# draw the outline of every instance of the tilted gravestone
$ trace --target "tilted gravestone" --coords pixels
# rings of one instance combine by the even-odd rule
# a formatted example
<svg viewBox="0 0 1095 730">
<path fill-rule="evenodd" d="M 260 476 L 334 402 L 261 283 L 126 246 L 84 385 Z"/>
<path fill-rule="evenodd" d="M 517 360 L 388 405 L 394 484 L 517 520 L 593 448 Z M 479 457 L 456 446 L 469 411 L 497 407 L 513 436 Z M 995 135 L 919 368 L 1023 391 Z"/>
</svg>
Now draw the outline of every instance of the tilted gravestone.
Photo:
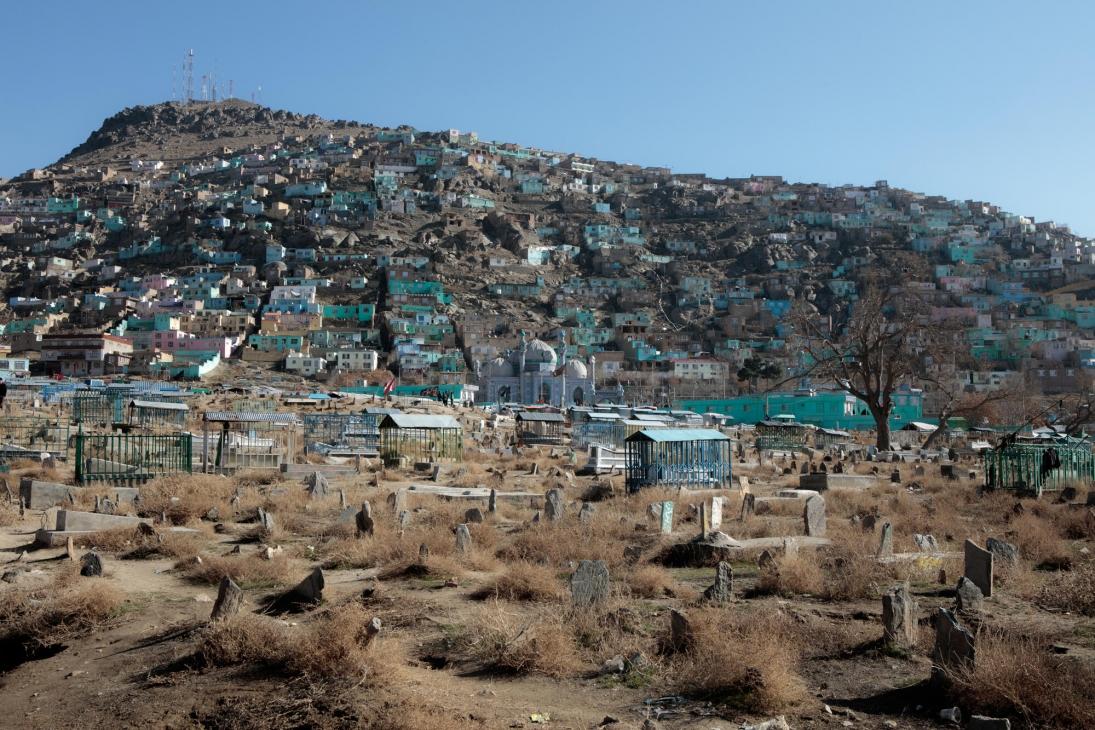
<svg viewBox="0 0 1095 730">
<path fill-rule="evenodd" d="M 357 514 L 355 518 L 358 538 L 365 535 L 374 535 L 375 525 L 375 521 L 372 514 L 371 502 L 365 501 L 362 505 L 361 509 Z"/>
<path fill-rule="evenodd" d="M 938 545 L 936 539 L 931 534 L 914 534 L 914 542 L 920 552 L 926 552 L 931 553 L 938 552 Z"/>
<path fill-rule="evenodd" d="M 989 537 L 986 542 L 987 550 L 992 553 L 994 557 L 999 559 L 1011 567 L 1018 564 L 1020 555 L 1018 547 L 1011 543 Z"/>
<path fill-rule="evenodd" d="M 326 476 L 321 472 L 317 470 L 311 473 L 305 480 L 306 486 L 312 499 L 319 499 L 324 498 L 328 495 L 329 489 L 329 484 Z"/>
<path fill-rule="evenodd" d="M 805 532 L 806 536 L 820 537 L 824 537 L 826 532 L 826 520 L 825 503 L 823 498 L 819 496 L 813 496 L 806 501 L 803 512 Z"/>
<path fill-rule="evenodd" d="M 465 511 L 465 523 L 483 523 L 485 518 L 481 509 L 476 506 Z"/>
<path fill-rule="evenodd" d="M 276 528 L 276 524 L 273 515 L 265 510 L 260 508 L 258 511 L 258 522 L 262 530 L 268 533 L 274 532 Z"/>
<path fill-rule="evenodd" d="M 982 548 L 971 540 L 967 539 L 964 544 L 964 575 L 972 581 L 981 591 L 985 599 L 992 596 L 993 571 L 993 560 L 994 556 L 992 552 Z"/>
<path fill-rule="evenodd" d="M 219 584 L 218 595 L 211 612 L 210 621 L 218 621 L 238 614 L 242 604 L 244 594 L 241 588 L 228 576 L 224 576 Z"/>
<path fill-rule="evenodd" d="M 980 589 L 969 579 L 964 576 L 959 579 L 956 589 L 956 611 L 961 614 L 979 614 L 982 610 L 984 597 Z"/>
<path fill-rule="evenodd" d="M 969 669 L 974 665 L 976 656 L 974 635 L 959 623 L 954 613 L 944 608 L 939 608 L 934 619 L 936 633 L 933 654 L 933 679 L 941 681 L 946 679 L 946 673 L 951 670 Z"/>
<path fill-rule="evenodd" d="M 755 513 L 756 507 L 756 499 L 754 494 L 750 493 L 743 494 L 742 506 L 740 516 L 740 520 L 744 522 Z"/>
<path fill-rule="evenodd" d="M 885 641 L 890 644 L 907 648 L 915 646 L 917 639 L 916 604 L 909 590 L 909 585 L 906 583 L 895 587 L 883 595 L 883 610 L 882 615 Z"/>
<path fill-rule="evenodd" d="M 608 598 L 610 585 L 610 576 L 606 563 L 601 560 L 582 560 L 570 578 L 570 587 L 573 604 L 577 606 L 589 606 L 603 601 Z"/>
</svg>

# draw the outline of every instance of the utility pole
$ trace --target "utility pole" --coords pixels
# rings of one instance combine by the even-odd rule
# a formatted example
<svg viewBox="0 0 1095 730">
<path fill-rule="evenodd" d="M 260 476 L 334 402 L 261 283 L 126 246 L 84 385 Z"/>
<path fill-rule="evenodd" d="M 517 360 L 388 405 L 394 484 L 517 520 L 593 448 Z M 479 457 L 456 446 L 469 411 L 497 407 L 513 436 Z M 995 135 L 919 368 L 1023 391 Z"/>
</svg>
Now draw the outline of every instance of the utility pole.
<svg viewBox="0 0 1095 730">
<path fill-rule="evenodd" d="M 194 53 L 193 49 L 189 49 L 184 58 L 184 67 L 186 88 L 185 93 L 185 100 L 187 104 L 192 103 L 194 98 L 194 90 L 193 67 Z"/>
</svg>

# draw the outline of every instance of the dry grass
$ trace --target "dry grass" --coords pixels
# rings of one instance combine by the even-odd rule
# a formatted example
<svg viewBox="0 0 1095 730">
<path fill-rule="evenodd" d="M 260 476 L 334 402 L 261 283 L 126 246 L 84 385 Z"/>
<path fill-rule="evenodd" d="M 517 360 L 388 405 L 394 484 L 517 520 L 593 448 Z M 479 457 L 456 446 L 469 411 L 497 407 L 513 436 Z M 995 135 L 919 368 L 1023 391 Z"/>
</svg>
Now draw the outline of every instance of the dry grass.
<svg viewBox="0 0 1095 730">
<path fill-rule="evenodd" d="M 141 559 L 161 557 L 182 558 L 191 557 L 199 553 L 205 541 L 205 537 L 197 533 L 162 532 L 155 535 L 148 535 L 135 528 L 122 528 L 97 532 L 77 537 L 73 540 L 76 546 L 95 550 L 101 552 L 121 552 L 122 559 Z"/>
<path fill-rule="evenodd" d="M 649 599 L 672 597 L 677 594 L 677 585 L 671 573 L 663 567 L 651 564 L 636 565 L 626 573 L 623 579 L 631 595 L 635 597 Z"/>
<path fill-rule="evenodd" d="M 270 561 L 256 553 L 242 555 L 217 556 L 213 555 L 202 555 L 200 563 L 193 561 L 185 561 L 179 564 L 183 576 L 189 580 L 210 585 L 218 585 L 223 577 L 228 576 L 242 588 L 269 588 L 289 584 L 292 566 L 289 557 L 283 553 L 274 555 Z"/>
<path fill-rule="evenodd" d="M 952 677 L 956 694 L 978 714 L 1021 717 L 1025 725 L 1033 727 L 1090 728 L 1095 726 L 1095 670 L 1089 665 L 1049 653 L 1039 640 L 1019 637 L 998 631 L 985 631 L 978 638 L 976 663 L 972 669 L 956 673 Z"/>
<path fill-rule="evenodd" d="M 20 520 L 20 512 L 18 504 L 7 501 L 0 502 L 0 527 L 13 525 Z"/>
<path fill-rule="evenodd" d="M 786 596 L 821 593 L 824 585 L 824 576 L 816 556 L 806 553 L 791 553 L 776 557 L 774 563 L 761 569 L 756 582 L 756 592 L 760 594 L 772 594 Z"/>
<path fill-rule="evenodd" d="M 797 666 L 799 658 L 795 636 L 782 619 L 772 615 L 744 614 L 716 609 L 704 609 L 689 613 L 692 640 L 688 648 L 676 656 L 671 665 L 671 683 L 675 691 L 748 711 L 769 713 L 783 710 L 806 699 L 807 694 Z"/>
<path fill-rule="evenodd" d="M 1014 517 L 1009 526 L 1008 536 L 1018 545 L 1022 557 L 1031 561 L 1036 565 L 1057 566 L 1067 566 L 1071 561 L 1071 554 L 1056 525 L 1041 509 L 1028 509 L 1024 514 Z"/>
<path fill-rule="evenodd" d="M 27 648 L 50 646 L 90 633 L 110 623 L 117 615 L 123 601 L 122 594 L 108 584 L 98 580 L 76 580 L 76 566 L 66 566 L 49 585 L 30 592 L 17 588 L 9 588 L 0 595 L 0 645 L 8 646 L 17 644 Z"/>
<path fill-rule="evenodd" d="M 559 566 L 583 560 L 604 560 L 611 569 L 625 565 L 624 548 L 637 538 L 632 523 L 621 524 L 619 517 L 606 509 L 599 509 L 590 524 L 578 524 L 572 514 L 559 523 L 542 523 L 527 526 L 514 533 L 508 542 L 498 550 L 497 556 L 504 561 L 522 561 L 538 563 L 550 566 Z"/>
<path fill-rule="evenodd" d="M 140 512 L 142 516 L 159 517 L 164 514 L 171 524 L 184 525 L 201 518 L 214 507 L 224 519 L 232 514 L 231 499 L 234 492 L 234 483 L 223 476 L 195 474 L 162 477 L 151 481 L 141 487 Z"/>
<path fill-rule="evenodd" d="M 371 681 L 389 681 L 397 676 L 396 668 L 402 663 L 393 643 L 378 639 L 368 642 L 365 629 L 370 617 L 362 606 L 354 603 L 346 603 L 325 612 L 301 627 L 290 628 L 272 619 L 244 613 L 207 628 L 195 654 L 210 666 L 253 665 L 257 668 L 273 669 L 290 676 L 304 676 L 325 679 L 348 679 L 359 680 L 369 676 Z"/>
<path fill-rule="evenodd" d="M 502 573 L 477 592 L 476 596 L 484 598 L 488 597 L 512 601 L 527 601 L 536 602 L 559 601 L 566 595 L 566 590 L 554 571 L 546 566 L 525 562 L 518 562 L 507 565 Z"/>
<path fill-rule="evenodd" d="M 519 674 L 537 674 L 558 678 L 574 675 L 582 665 L 574 637 L 557 612 L 553 613 L 541 612 L 530 617 L 519 616 L 498 602 L 491 602 L 472 624 L 462 630 L 455 638 L 455 648 L 470 659 L 500 672 Z"/>
<path fill-rule="evenodd" d="M 1071 570 L 1059 573 L 1042 588 L 1037 597 L 1037 603 L 1042 606 L 1089 616 L 1095 616 L 1095 561 L 1088 561 Z"/>
</svg>

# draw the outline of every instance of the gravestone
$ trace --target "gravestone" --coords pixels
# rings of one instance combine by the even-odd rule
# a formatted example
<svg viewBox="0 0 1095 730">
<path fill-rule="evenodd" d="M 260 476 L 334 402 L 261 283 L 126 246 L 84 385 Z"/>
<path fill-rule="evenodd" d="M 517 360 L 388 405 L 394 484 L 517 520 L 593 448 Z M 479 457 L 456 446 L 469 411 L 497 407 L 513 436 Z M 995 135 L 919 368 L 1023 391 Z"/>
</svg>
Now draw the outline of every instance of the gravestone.
<svg viewBox="0 0 1095 730">
<path fill-rule="evenodd" d="M 876 555 L 879 559 L 893 556 L 893 531 L 891 523 L 887 522 L 882 525 L 879 548 Z"/>
<path fill-rule="evenodd" d="M 402 534 L 409 526 L 411 521 L 411 513 L 407 510 L 401 510 L 397 517 L 399 528 Z"/>
<path fill-rule="evenodd" d="M 944 608 L 938 608 L 934 621 L 936 633 L 933 654 L 933 677 L 937 682 L 945 679 L 947 670 L 971 669 L 975 661 L 975 644 L 973 635 L 958 622 L 954 613 Z"/>
<path fill-rule="evenodd" d="M 717 530 L 722 525 L 722 515 L 724 502 L 724 498 L 720 496 L 712 497 L 711 504 L 709 523 L 712 530 Z"/>
<path fill-rule="evenodd" d="M 346 495 L 344 490 L 340 488 L 339 493 L 339 497 L 340 509 L 344 510 L 348 508 L 348 503 Z"/>
<path fill-rule="evenodd" d="M 895 469 L 891 471 L 890 478 L 890 483 L 900 483 L 902 480 L 902 478 L 900 470 Z"/>
<path fill-rule="evenodd" d="M 914 534 L 914 542 L 920 552 L 932 553 L 940 551 L 939 550 L 937 542 L 933 535 L 927 534 Z"/>
<path fill-rule="evenodd" d="M 488 512 L 493 513 L 497 512 L 497 493 L 495 489 L 491 487 L 488 499 Z"/>
<path fill-rule="evenodd" d="M 472 545 L 472 538 L 467 524 L 461 524 L 456 526 L 455 535 L 457 552 L 463 554 L 470 552 Z"/>
<path fill-rule="evenodd" d="M 431 481 L 437 482 L 439 478 L 441 470 L 441 464 L 433 464 L 431 472 Z"/>
<path fill-rule="evenodd" d="M 73 536 L 69 535 L 66 540 L 66 554 L 70 562 L 76 562 L 77 558 L 75 549 L 75 545 Z"/>
<path fill-rule="evenodd" d="M 925 468 L 922 464 L 918 464 L 914 466 L 914 476 L 920 477 L 925 476 Z"/>
<path fill-rule="evenodd" d="M 1018 547 L 1011 543 L 989 537 L 986 542 L 987 549 L 996 557 L 1009 566 L 1014 566 L 1018 564 L 1020 555 Z"/>
<path fill-rule="evenodd" d="M 604 601 L 609 596 L 610 580 L 609 572 L 604 560 L 582 560 L 570 578 L 570 587 L 573 604 L 577 606 L 589 606 Z"/>
<path fill-rule="evenodd" d="M 268 533 L 272 533 L 276 528 L 276 524 L 272 514 L 261 508 L 258 511 L 258 522 L 262 530 Z"/>
<path fill-rule="evenodd" d="M 529 475 L 534 476 L 539 475 L 539 465 L 537 462 L 533 462 L 530 468 Z"/>
<path fill-rule="evenodd" d="M 882 614 L 885 641 L 890 644 L 906 648 L 915 646 L 917 639 L 916 604 L 909 590 L 909 585 L 906 583 L 895 587 L 882 596 L 883 607 Z"/>
<path fill-rule="evenodd" d="M 430 553 L 428 545 L 424 543 L 421 543 L 419 548 L 418 555 L 418 561 L 421 565 L 428 561 Z"/>
<path fill-rule="evenodd" d="M 674 503 L 671 501 L 661 501 L 660 520 L 660 532 L 663 534 L 671 534 L 673 526 Z"/>
<path fill-rule="evenodd" d="M 743 496 L 740 520 L 744 522 L 756 512 L 756 499 L 754 494 L 750 493 L 743 494 Z"/>
<path fill-rule="evenodd" d="M 320 499 L 328 496 L 329 486 L 328 481 L 325 475 L 321 472 L 317 470 L 311 473 L 305 480 L 307 488 L 312 499 Z"/>
<path fill-rule="evenodd" d="M 819 537 L 824 537 L 826 532 L 826 521 L 825 504 L 824 499 L 820 496 L 813 496 L 806 501 L 803 512 L 803 517 L 806 536 Z"/>
<path fill-rule="evenodd" d="M 1078 489 L 1073 486 L 1064 486 L 1061 490 L 1059 501 L 1063 503 L 1069 503 L 1075 501 L 1078 496 Z"/>
<path fill-rule="evenodd" d="M 670 646 L 673 651 L 681 652 L 686 651 L 691 647 L 694 640 L 694 636 L 690 622 L 686 615 L 682 612 L 675 609 L 671 609 L 670 614 Z"/>
<path fill-rule="evenodd" d="M 322 594 L 325 584 L 322 569 L 317 567 L 284 597 L 284 605 L 317 604 L 322 601 Z"/>
<path fill-rule="evenodd" d="M 980 589 L 971 581 L 964 576 L 959 579 L 956 589 L 956 609 L 959 614 L 978 614 L 982 611 L 983 605 L 983 595 Z"/>
<path fill-rule="evenodd" d="M 482 510 L 476 506 L 465 511 L 465 523 L 484 523 L 484 516 Z"/>
<path fill-rule="evenodd" d="M 764 550 L 757 559 L 758 568 L 763 571 L 764 570 L 774 569 L 776 566 L 776 562 L 772 553 L 768 550 Z"/>
<path fill-rule="evenodd" d="M 218 589 L 218 594 L 210 616 L 210 621 L 215 622 L 238 614 L 242 604 L 244 594 L 241 588 L 228 576 L 224 576 L 221 580 Z"/>
<path fill-rule="evenodd" d="M 375 521 L 372 514 L 371 504 L 366 500 L 362 505 L 361 509 L 357 514 L 355 518 L 358 538 L 364 535 L 373 535 L 375 528 Z"/>
<path fill-rule="evenodd" d="M 95 512 L 100 514 L 111 515 L 115 515 L 118 509 L 117 504 L 113 501 L 104 497 L 96 497 L 96 505 Z"/>
<path fill-rule="evenodd" d="M 704 593 L 705 600 L 718 603 L 723 603 L 729 601 L 732 595 L 733 581 L 733 573 L 732 566 L 728 563 L 724 561 L 719 561 L 716 567 L 716 572 L 714 584 L 706 589 Z"/>
<path fill-rule="evenodd" d="M 579 522 L 583 524 L 588 524 L 592 521 L 595 511 L 594 507 L 591 503 L 587 502 L 582 505 L 578 515 Z"/>
<path fill-rule="evenodd" d="M 844 465 L 842 461 L 839 461 L 834 464 L 832 472 L 834 474 L 844 474 Z"/>
<path fill-rule="evenodd" d="M 558 521 L 562 519 L 565 508 L 562 491 L 558 489 L 551 489 L 546 493 L 545 498 L 544 515 L 550 522 Z"/>
<path fill-rule="evenodd" d="M 1087 493 L 1086 502 L 1086 506 L 1095 506 L 1095 488 Z"/>
<path fill-rule="evenodd" d="M 972 581 L 981 591 L 985 598 L 991 597 L 992 593 L 993 571 L 993 553 L 982 548 L 968 538 L 964 544 L 964 575 Z"/>
<path fill-rule="evenodd" d="M 878 518 L 874 513 L 869 513 L 861 517 L 861 526 L 864 532 L 873 532 L 876 526 Z"/>
<path fill-rule="evenodd" d="M 809 474 L 810 472 L 809 468 L 810 464 L 804 461 L 800 469 L 800 475 L 805 474 Z"/>
<path fill-rule="evenodd" d="M 86 577 L 101 577 L 103 573 L 103 565 L 101 557 L 96 552 L 88 552 L 83 555 L 81 559 L 81 564 L 80 575 Z"/>
<path fill-rule="evenodd" d="M 966 730 L 1011 730 L 1011 724 L 1009 718 L 997 718 L 978 715 L 972 715 L 966 726 Z"/>
</svg>

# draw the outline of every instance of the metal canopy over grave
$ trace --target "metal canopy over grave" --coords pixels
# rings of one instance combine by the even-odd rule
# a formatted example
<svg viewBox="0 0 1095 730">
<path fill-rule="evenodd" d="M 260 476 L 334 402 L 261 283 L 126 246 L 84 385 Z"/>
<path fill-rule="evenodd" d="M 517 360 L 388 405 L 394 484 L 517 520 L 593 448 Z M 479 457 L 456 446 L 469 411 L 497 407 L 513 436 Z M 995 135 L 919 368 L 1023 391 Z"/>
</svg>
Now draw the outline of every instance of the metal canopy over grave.
<svg viewBox="0 0 1095 730">
<path fill-rule="evenodd" d="M 454 417 L 445 415 L 400 414 L 387 414 L 379 424 L 380 440 L 380 454 L 385 463 L 397 463 L 404 459 L 410 461 L 435 461 L 443 459 L 462 460 L 463 450 L 462 428 Z"/>
<path fill-rule="evenodd" d="M 515 419 L 518 442 L 523 445 L 541 444 L 558 445 L 564 443 L 566 420 L 561 413 L 530 411 L 521 411 L 516 414 Z"/>
<path fill-rule="evenodd" d="M 66 459 L 69 452 L 69 425 L 58 420 L 42 417 L 6 417 L 0 419 L 0 461 L 8 461 L 24 458 L 38 459 L 45 452 L 58 459 Z"/>
<path fill-rule="evenodd" d="M 717 488 L 730 485 L 732 476 L 732 456 L 730 439 L 719 431 L 708 429 L 691 429 L 666 428 L 643 430 L 628 437 L 626 441 L 627 458 L 626 483 L 628 491 L 634 492 L 643 487 L 658 486 L 683 486 Z"/>
<path fill-rule="evenodd" d="M 800 451 L 806 448 L 810 431 L 810 427 L 806 424 L 795 421 L 793 416 L 788 415 L 758 422 L 755 426 L 756 436 L 756 447 L 763 451 Z"/>
<path fill-rule="evenodd" d="M 159 476 L 193 472 L 192 437 L 189 433 L 161 434 L 91 434 L 79 433 L 76 437 L 76 457 L 75 472 L 78 483 L 103 482 L 127 484 L 138 484 Z"/>
<path fill-rule="evenodd" d="M 373 413 L 361 414 L 306 414 L 302 415 L 305 452 L 327 455 L 352 455 L 375 456 L 379 446 L 379 434 L 378 425 L 381 415 Z"/>
<path fill-rule="evenodd" d="M 190 409 L 187 404 L 162 401 L 154 401 L 133 399 L 128 403 L 128 425 L 144 428 L 166 427 L 181 428 L 185 426 Z"/>
<path fill-rule="evenodd" d="M 202 463 L 203 472 L 235 471 L 243 469 L 279 469 L 282 463 L 290 463 L 295 452 L 296 432 L 302 421 L 294 414 L 281 413 L 233 412 L 208 412 L 203 415 Z M 218 432 L 214 435 L 209 434 L 211 423 Z M 211 438 L 216 438 L 215 444 L 211 443 Z"/>
<path fill-rule="evenodd" d="M 1067 485 L 1080 483 L 1090 485 L 1095 483 L 1095 454 L 1092 450 L 1092 444 L 1085 439 L 1065 438 L 1035 438 L 1008 439 L 995 448 L 984 451 L 981 458 L 984 468 L 985 487 L 989 489 L 1006 489 L 1039 494 L 1044 491 L 1057 491 Z"/>
</svg>

